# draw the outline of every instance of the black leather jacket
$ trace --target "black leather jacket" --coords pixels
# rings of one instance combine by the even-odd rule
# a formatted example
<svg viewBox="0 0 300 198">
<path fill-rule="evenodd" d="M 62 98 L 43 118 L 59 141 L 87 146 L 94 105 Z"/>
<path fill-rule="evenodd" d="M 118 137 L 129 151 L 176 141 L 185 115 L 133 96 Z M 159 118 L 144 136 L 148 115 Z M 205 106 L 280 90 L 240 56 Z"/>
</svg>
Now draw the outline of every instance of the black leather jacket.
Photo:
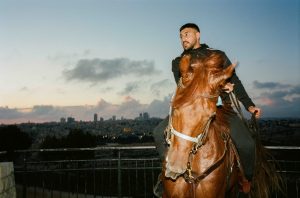
<svg viewBox="0 0 300 198">
<path fill-rule="evenodd" d="M 223 54 L 225 60 L 223 66 L 225 68 L 232 64 L 231 63 L 231 62 L 223 51 L 212 49 L 211 49 L 205 44 L 201 44 L 201 48 L 193 49 L 186 51 L 183 52 L 180 57 L 176 57 L 172 62 L 172 70 L 176 83 L 178 83 L 180 76 L 179 66 L 179 62 L 182 56 L 183 55 L 188 52 L 193 54 L 194 53 L 202 56 L 206 56 L 209 52 L 209 51 L 213 50 Z M 229 80 L 229 82 L 233 83 L 234 87 L 233 91 L 239 101 L 241 101 L 247 111 L 250 106 L 255 106 L 251 99 L 248 95 L 242 83 L 239 79 L 235 72 L 234 72 L 232 76 Z M 222 92 L 224 93 L 221 93 L 221 96 L 223 103 L 231 103 L 230 100 L 229 96 L 226 92 Z"/>
</svg>

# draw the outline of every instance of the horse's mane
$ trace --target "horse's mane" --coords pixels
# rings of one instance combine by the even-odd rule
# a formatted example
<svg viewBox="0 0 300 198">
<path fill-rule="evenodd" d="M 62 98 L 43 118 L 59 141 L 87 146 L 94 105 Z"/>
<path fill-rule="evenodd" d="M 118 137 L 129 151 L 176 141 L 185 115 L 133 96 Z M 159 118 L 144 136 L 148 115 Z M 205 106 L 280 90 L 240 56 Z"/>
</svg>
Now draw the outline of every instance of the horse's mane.
<svg viewBox="0 0 300 198">
<path fill-rule="evenodd" d="M 235 113 L 231 107 L 230 105 L 223 105 L 222 107 L 218 107 L 216 112 L 216 116 L 212 123 L 211 124 L 211 128 L 215 130 L 214 131 L 229 133 L 230 133 L 229 124 L 229 117 L 233 115 Z"/>
<path fill-rule="evenodd" d="M 223 68 L 223 64 L 225 60 L 223 55 L 217 51 L 208 51 L 205 57 L 203 54 L 185 54 L 190 57 L 189 62 L 181 60 L 179 65 L 181 73 L 181 77 L 180 82 L 177 88 L 175 97 L 172 104 L 173 108 L 177 108 L 193 101 L 201 94 L 205 94 L 209 95 L 211 90 L 218 92 L 218 87 L 212 87 L 213 83 L 210 83 L 208 79 L 210 75 L 214 75 L 214 79 L 218 80 L 217 75 Z M 212 100 L 216 102 L 218 98 L 212 98 Z"/>
</svg>

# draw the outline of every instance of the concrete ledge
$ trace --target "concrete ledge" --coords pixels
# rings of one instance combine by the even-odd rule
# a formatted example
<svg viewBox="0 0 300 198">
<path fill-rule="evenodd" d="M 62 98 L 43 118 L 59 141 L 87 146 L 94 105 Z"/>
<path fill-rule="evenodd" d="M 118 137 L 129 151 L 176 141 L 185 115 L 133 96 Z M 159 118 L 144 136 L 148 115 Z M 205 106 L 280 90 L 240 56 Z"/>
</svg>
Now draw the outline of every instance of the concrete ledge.
<svg viewBox="0 0 300 198">
<path fill-rule="evenodd" d="M 1 162 L 0 165 L 0 198 L 16 198 L 16 192 L 14 174 L 13 163 L 11 162 Z"/>
</svg>

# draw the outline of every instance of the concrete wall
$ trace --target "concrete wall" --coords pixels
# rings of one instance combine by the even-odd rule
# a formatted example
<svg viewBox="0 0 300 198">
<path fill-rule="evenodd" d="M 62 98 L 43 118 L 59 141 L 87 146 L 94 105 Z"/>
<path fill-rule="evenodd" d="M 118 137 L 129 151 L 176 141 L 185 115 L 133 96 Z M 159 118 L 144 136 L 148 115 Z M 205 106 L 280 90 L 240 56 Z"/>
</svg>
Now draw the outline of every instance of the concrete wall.
<svg viewBox="0 0 300 198">
<path fill-rule="evenodd" d="M 16 198 L 16 190 L 15 185 L 14 174 L 13 163 L 11 162 L 1 162 L 0 165 L 0 198 Z"/>
</svg>

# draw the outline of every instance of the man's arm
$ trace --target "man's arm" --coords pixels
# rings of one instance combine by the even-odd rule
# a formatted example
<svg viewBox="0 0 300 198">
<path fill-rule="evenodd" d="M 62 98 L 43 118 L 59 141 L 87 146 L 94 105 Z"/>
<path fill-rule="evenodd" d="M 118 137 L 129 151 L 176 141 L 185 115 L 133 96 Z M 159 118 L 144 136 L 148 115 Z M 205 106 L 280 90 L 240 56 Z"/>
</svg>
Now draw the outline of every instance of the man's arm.
<svg viewBox="0 0 300 198">
<path fill-rule="evenodd" d="M 172 70 L 176 84 L 178 84 L 179 78 L 180 80 L 180 75 L 179 64 L 181 57 L 176 57 L 176 58 L 172 60 Z"/>
<path fill-rule="evenodd" d="M 246 110 L 247 110 L 251 113 L 255 113 L 255 115 L 258 119 L 260 117 L 261 113 L 261 109 L 255 106 L 255 105 L 247 93 L 242 83 L 236 74 L 235 70 L 234 72 L 231 78 L 230 77 L 230 82 L 234 84 L 234 86 L 233 91 L 239 101 L 241 101 Z M 232 64 L 230 60 L 228 58 L 224 52 L 225 60 L 224 66 L 225 68 Z"/>
</svg>

